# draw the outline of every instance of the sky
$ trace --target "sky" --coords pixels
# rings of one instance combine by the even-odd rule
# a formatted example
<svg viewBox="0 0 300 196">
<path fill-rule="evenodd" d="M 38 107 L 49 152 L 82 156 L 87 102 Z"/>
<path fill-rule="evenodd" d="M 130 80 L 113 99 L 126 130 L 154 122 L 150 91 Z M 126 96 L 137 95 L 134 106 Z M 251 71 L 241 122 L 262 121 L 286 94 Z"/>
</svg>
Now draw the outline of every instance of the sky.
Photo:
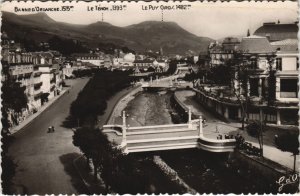
<svg viewBox="0 0 300 196">
<path fill-rule="evenodd" d="M 188 31 L 198 36 L 203 36 L 215 39 L 221 39 L 228 36 L 246 36 L 248 28 L 252 33 L 265 22 L 277 22 L 278 20 L 282 23 L 293 23 L 298 20 L 298 6 L 297 2 L 292 2 L 288 1 L 282 2 L 237 2 L 233 1 L 227 2 L 190 2 L 186 1 L 178 2 L 127 2 L 117 2 L 113 3 L 103 2 L 99 3 L 95 2 L 64 2 L 46 2 L 5 2 L 1 4 L 1 10 L 12 12 L 18 14 L 30 14 L 38 12 L 20 11 L 16 12 L 16 8 L 33 8 L 37 7 L 44 8 L 61 8 L 61 6 L 74 6 L 70 11 L 48 11 L 46 12 L 53 20 L 75 24 L 89 24 L 102 20 L 103 13 L 103 21 L 116 26 L 126 26 L 139 23 L 145 21 L 152 20 L 161 21 L 163 12 L 163 20 L 175 22 Z M 189 6 L 186 10 L 181 9 L 163 10 L 161 6 L 165 7 L 170 6 L 176 6 L 178 5 L 185 5 Z M 109 10 L 95 10 L 95 6 L 109 8 Z M 111 10 L 113 5 L 122 7 L 122 10 Z M 154 10 L 149 10 L 149 6 L 159 6 Z M 93 6 L 94 10 L 90 10 Z M 145 10 L 147 6 L 148 10 Z"/>
</svg>

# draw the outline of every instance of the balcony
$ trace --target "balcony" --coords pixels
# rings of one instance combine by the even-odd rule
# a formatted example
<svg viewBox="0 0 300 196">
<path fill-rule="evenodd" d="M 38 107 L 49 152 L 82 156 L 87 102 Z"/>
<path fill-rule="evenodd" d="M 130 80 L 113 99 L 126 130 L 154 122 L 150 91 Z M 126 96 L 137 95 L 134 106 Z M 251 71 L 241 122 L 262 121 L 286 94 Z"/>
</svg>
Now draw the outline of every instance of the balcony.
<svg viewBox="0 0 300 196">
<path fill-rule="evenodd" d="M 50 83 L 55 83 L 56 82 L 56 78 L 54 76 L 50 81 Z"/>
<path fill-rule="evenodd" d="M 54 91 L 55 87 L 55 85 L 53 85 L 50 89 L 51 92 Z"/>
<path fill-rule="evenodd" d="M 37 90 L 42 86 L 43 82 L 39 82 L 39 83 L 34 84 L 34 90 Z"/>
<path fill-rule="evenodd" d="M 40 92 L 34 95 L 34 100 L 37 100 L 42 96 L 43 92 Z"/>
</svg>

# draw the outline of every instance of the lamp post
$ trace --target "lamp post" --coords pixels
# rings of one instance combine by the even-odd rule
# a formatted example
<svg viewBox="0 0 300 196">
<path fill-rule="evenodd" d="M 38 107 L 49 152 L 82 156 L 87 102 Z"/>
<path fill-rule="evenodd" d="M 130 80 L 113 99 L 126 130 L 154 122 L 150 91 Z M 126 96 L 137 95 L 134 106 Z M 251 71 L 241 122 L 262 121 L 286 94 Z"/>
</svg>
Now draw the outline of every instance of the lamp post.
<svg viewBox="0 0 300 196">
<path fill-rule="evenodd" d="M 199 137 L 203 136 L 203 123 L 202 125 L 203 121 L 202 116 L 200 116 L 199 121 Z"/>
<path fill-rule="evenodd" d="M 188 107 L 188 127 L 191 128 L 192 128 L 191 115 L 192 117 L 191 108 L 192 107 Z"/>
<path fill-rule="evenodd" d="M 122 145 L 126 145 L 126 127 L 127 129 L 126 124 L 126 115 L 125 111 L 123 111 L 122 116 L 123 123 L 122 128 Z"/>
</svg>

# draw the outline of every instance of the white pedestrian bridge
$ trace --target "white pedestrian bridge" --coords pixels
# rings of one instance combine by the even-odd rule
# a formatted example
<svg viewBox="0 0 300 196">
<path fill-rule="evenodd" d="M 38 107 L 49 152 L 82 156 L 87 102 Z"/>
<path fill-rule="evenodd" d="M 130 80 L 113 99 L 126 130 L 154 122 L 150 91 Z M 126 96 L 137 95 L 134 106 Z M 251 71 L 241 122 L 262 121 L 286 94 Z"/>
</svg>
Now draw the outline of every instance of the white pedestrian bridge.
<svg viewBox="0 0 300 196">
<path fill-rule="evenodd" d="M 158 76 L 156 79 L 152 79 L 152 76 L 150 80 L 151 81 L 144 82 L 140 82 L 140 85 L 141 83 L 143 89 L 150 89 L 165 88 L 163 89 L 170 88 L 188 88 L 186 87 L 192 88 L 193 86 L 192 82 L 180 81 L 177 79 L 181 76 L 179 75 L 174 75 L 167 77 L 158 79 Z"/>
<path fill-rule="evenodd" d="M 189 111 L 189 119 L 188 123 L 184 124 L 157 125 L 153 126 L 130 127 L 126 125 L 126 119 L 125 112 L 123 112 L 123 125 L 103 125 L 103 133 L 112 133 L 117 135 L 117 137 L 122 137 L 121 141 L 120 146 L 126 154 L 131 153 L 153 151 L 171 150 L 178 149 L 193 148 L 197 148 L 208 151 L 213 152 L 233 152 L 236 145 L 236 139 L 226 139 L 220 140 L 208 138 L 204 137 L 203 132 L 203 128 L 202 117 L 195 120 L 191 120 L 191 114 Z"/>
</svg>

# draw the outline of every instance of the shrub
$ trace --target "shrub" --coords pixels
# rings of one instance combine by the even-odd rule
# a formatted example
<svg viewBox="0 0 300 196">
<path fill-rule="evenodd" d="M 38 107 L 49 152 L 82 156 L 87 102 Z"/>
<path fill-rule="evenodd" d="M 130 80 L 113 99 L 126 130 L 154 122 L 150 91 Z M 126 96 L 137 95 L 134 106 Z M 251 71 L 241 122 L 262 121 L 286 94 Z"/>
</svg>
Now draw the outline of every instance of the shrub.
<svg viewBox="0 0 300 196">
<path fill-rule="evenodd" d="M 246 128 L 249 135 L 253 137 L 258 137 L 260 132 L 260 126 L 261 126 L 259 121 L 255 121 L 253 122 L 249 124 L 248 124 Z"/>
</svg>

